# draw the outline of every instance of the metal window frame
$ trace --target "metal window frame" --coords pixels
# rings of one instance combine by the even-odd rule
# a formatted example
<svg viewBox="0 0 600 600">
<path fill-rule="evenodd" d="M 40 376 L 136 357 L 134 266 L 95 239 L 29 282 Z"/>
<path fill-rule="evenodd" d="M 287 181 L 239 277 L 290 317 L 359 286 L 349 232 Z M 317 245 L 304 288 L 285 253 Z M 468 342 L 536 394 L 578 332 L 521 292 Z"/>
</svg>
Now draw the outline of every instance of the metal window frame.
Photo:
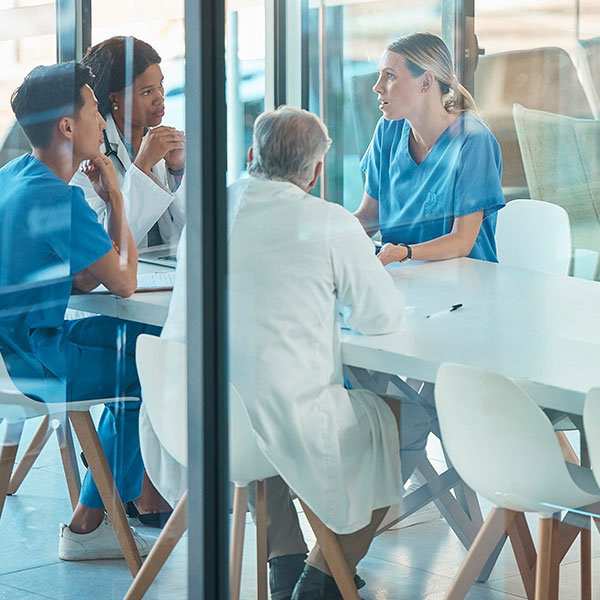
<svg viewBox="0 0 600 600">
<path fill-rule="evenodd" d="M 87 49 L 91 44 L 91 0 L 56 0 L 56 29 L 57 51 L 57 62 L 62 62 L 74 60 L 80 60 Z"/>
<path fill-rule="evenodd" d="M 228 491 L 227 328 L 226 296 L 227 240 L 226 153 L 225 53 L 224 37 L 225 27 L 224 3 L 211 0 L 185 0 L 186 68 L 185 94 L 186 98 L 187 168 L 186 176 L 188 237 L 187 252 L 194 260 L 187 260 L 188 390 L 188 448 L 189 500 L 188 507 L 189 541 L 188 597 L 209 600 L 225 600 L 228 596 Z"/>
</svg>

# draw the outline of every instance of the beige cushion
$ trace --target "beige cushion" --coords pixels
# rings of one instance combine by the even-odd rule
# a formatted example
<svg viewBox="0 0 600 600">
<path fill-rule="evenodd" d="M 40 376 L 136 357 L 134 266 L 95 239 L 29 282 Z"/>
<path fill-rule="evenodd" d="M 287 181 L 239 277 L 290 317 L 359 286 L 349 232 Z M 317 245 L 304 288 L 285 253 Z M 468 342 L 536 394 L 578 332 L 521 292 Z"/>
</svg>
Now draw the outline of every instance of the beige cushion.
<svg viewBox="0 0 600 600">
<path fill-rule="evenodd" d="M 528 183 L 532 198 L 560 205 L 568 212 L 571 223 L 573 247 L 600 251 L 600 120 L 581 119 L 535 110 L 529 110 L 516 104 L 514 108 L 514 119 Z"/>
</svg>

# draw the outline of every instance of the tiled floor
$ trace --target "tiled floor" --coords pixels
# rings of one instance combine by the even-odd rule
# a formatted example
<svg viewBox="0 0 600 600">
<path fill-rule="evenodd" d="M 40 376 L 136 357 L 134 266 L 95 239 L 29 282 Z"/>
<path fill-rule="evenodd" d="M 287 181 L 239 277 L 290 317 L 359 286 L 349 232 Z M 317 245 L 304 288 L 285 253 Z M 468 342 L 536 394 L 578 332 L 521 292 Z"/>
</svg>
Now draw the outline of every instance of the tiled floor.
<svg viewBox="0 0 600 600">
<path fill-rule="evenodd" d="M 71 600 L 114 600 L 122 598 L 131 582 L 131 577 L 123 561 L 63 562 L 57 558 L 58 524 L 69 519 L 71 511 L 56 444 L 53 438 L 16 496 L 7 498 L 0 525 L 0 600 L 66 599 Z M 465 550 L 445 522 L 432 510 L 428 510 L 421 522 L 386 532 L 375 539 L 368 555 L 359 567 L 359 573 L 368 582 L 361 592 L 362 600 L 441 600 L 465 555 Z M 521 598 L 525 595 L 511 550 L 507 548 L 503 552 L 488 582 L 476 585 L 466 597 L 470 600 L 493 600 Z M 183 538 L 145 598 L 151 600 L 175 600 L 187 598 L 187 540 Z M 561 568 L 560 597 L 569 600 L 579 597 L 578 549 L 577 544 L 568 554 Z M 242 600 L 255 599 L 254 527 L 248 518 L 242 585 Z M 598 532 L 593 533 L 594 576 L 594 597 L 600 597 L 600 558 Z M 431 459 L 439 458 L 439 448 L 433 443 L 429 449 Z M 35 426 L 32 422 L 26 429 L 23 439 L 28 440 Z M 307 539 L 312 540 L 313 536 L 302 516 Z M 530 521 L 535 537 L 537 528 L 533 517 Z M 156 530 L 144 528 L 143 533 L 154 534 Z M 482 502 L 484 513 L 489 510 L 489 504 Z"/>
</svg>

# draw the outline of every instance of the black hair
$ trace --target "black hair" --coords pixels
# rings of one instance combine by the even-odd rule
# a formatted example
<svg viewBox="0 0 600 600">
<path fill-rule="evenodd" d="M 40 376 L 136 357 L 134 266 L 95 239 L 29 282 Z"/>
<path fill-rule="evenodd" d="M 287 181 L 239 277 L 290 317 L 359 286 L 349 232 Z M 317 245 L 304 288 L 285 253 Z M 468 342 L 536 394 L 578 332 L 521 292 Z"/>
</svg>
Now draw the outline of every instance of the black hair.
<svg viewBox="0 0 600 600">
<path fill-rule="evenodd" d="M 161 62 L 161 58 L 158 54 L 149 44 L 131 36 L 115 36 L 89 48 L 81 63 L 90 67 L 95 75 L 93 87 L 99 104 L 99 110 L 104 118 L 111 112 L 111 102 L 109 96 L 110 92 L 119 92 L 133 84 L 134 80 L 150 66 Z"/>
<path fill-rule="evenodd" d="M 90 69 L 82 64 L 72 61 L 48 66 L 39 66 L 33 69 L 25 78 L 23 82 L 13 93 L 11 97 L 11 106 L 17 120 L 34 148 L 46 148 L 51 144 L 54 126 L 58 120 L 66 116 L 75 117 L 84 102 L 81 90 L 86 83 L 91 87 L 94 77 Z"/>
</svg>

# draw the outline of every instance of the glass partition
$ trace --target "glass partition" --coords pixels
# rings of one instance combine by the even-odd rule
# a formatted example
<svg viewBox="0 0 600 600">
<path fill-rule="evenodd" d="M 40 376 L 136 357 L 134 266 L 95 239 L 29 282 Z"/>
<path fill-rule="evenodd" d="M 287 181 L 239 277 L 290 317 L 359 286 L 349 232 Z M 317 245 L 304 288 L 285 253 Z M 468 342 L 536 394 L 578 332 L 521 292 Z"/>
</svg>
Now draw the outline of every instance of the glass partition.
<svg viewBox="0 0 600 600">
<path fill-rule="evenodd" d="M 379 58 L 388 43 L 401 36 L 416 31 L 429 31 L 440 34 L 442 27 L 442 2 L 435 0 L 421 3 L 416 7 L 410 3 L 381 0 L 365 2 L 349 1 L 322 1 L 310 0 L 305 17 L 307 21 L 309 57 L 309 109 L 322 116 L 328 126 L 334 143 L 327 157 L 323 180 L 325 187 L 321 193 L 327 199 L 343 205 L 350 210 L 356 210 L 362 198 L 363 181 L 359 163 L 369 143 L 376 124 L 381 115 L 377 105 L 376 95 L 372 91 Z"/>
<path fill-rule="evenodd" d="M 56 27 L 55 22 L 56 8 L 54 2 L 5 0 L 0 3 L 0 54 L 3 58 L 4 67 L 0 76 L 0 166 L 29 149 L 29 145 L 15 125 L 14 115 L 10 107 L 10 96 L 22 79 L 23 75 L 39 64 L 50 64 L 56 61 Z"/>
</svg>

